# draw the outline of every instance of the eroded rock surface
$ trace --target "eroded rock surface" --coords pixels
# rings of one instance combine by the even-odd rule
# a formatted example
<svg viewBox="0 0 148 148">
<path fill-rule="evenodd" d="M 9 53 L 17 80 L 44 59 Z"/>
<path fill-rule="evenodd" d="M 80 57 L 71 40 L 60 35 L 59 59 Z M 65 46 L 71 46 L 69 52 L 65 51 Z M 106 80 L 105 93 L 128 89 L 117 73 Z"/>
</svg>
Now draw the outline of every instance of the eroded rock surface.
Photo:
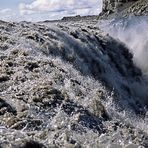
<svg viewBox="0 0 148 148">
<path fill-rule="evenodd" d="M 146 0 L 103 0 L 103 4 L 102 11 L 100 15 L 100 19 L 101 18 L 105 19 L 108 18 L 122 17 L 135 16 L 148 15 L 148 1 Z"/>
</svg>

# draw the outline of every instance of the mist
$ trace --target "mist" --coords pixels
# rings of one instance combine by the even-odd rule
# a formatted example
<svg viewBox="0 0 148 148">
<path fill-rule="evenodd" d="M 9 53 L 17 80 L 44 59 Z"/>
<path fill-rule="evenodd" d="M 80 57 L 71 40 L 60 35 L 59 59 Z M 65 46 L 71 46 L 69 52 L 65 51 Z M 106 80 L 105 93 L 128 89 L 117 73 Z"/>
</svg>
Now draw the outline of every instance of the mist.
<svg viewBox="0 0 148 148">
<path fill-rule="evenodd" d="M 135 64 L 142 70 L 144 76 L 148 77 L 148 61 L 147 63 L 148 55 L 148 17 L 146 16 L 139 16 L 135 17 L 131 17 L 126 19 L 119 19 L 104 21 L 99 22 L 99 27 L 104 31 L 107 33 L 108 33 L 113 37 L 125 43 L 128 47 L 133 55 L 133 59 Z"/>
</svg>

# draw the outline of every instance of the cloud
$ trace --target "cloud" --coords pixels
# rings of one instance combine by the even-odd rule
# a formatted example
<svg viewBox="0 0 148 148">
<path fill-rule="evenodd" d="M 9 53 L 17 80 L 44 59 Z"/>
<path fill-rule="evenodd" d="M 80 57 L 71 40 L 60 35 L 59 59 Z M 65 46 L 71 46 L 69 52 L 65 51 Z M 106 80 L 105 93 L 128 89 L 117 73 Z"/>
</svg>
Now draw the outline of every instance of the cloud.
<svg viewBox="0 0 148 148">
<path fill-rule="evenodd" d="M 50 13 L 51 14 L 55 13 L 55 14 L 59 13 L 59 17 L 60 17 L 64 14 L 71 15 L 75 15 L 79 14 L 82 15 L 86 15 L 90 14 L 90 15 L 94 14 L 98 14 L 101 10 L 101 6 L 102 0 L 90 0 L 92 1 L 84 0 L 34 0 L 33 2 L 28 4 L 24 3 L 21 3 L 19 6 L 19 10 L 21 15 L 37 14 L 37 13 L 41 15 L 41 14 Z"/>
<path fill-rule="evenodd" d="M 0 20 L 10 21 L 14 20 L 15 17 L 16 19 L 16 14 L 12 9 L 6 8 L 4 9 L 0 9 Z"/>
<path fill-rule="evenodd" d="M 12 10 L 8 8 L 4 9 L 2 9 L 0 10 L 0 14 L 6 14 L 11 13 Z"/>
</svg>

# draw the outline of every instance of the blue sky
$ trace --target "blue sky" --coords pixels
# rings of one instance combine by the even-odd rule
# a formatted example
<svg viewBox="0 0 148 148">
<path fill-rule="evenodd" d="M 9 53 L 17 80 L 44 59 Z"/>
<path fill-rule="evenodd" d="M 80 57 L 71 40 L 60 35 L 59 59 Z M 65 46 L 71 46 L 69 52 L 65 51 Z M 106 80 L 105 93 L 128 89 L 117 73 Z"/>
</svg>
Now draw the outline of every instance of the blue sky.
<svg viewBox="0 0 148 148">
<path fill-rule="evenodd" d="M 99 14 L 99 13 L 101 10 L 101 6 L 102 0 L 0 0 L 0 19 L 10 21 L 20 21 L 24 20 L 29 21 L 35 21 L 59 19 L 63 17 L 64 16 L 85 15 L 92 15 Z"/>
<path fill-rule="evenodd" d="M 7 8 L 8 7 L 12 8 L 16 8 L 19 3 L 24 3 L 22 2 L 26 3 L 24 2 L 29 3 L 33 1 L 34 0 L 0 0 L 0 8 Z"/>
</svg>

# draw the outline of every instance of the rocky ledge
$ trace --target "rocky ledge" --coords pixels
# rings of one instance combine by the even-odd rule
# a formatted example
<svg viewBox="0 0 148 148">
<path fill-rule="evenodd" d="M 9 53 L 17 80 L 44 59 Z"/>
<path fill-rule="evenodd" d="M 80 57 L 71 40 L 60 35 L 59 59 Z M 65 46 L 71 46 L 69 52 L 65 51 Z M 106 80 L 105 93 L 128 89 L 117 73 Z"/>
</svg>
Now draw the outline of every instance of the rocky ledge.
<svg viewBox="0 0 148 148">
<path fill-rule="evenodd" d="M 146 0 L 103 0 L 103 5 L 102 12 L 100 14 L 99 18 L 102 19 L 120 17 L 137 16 L 144 15 L 148 15 L 148 1 Z"/>
</svg>

